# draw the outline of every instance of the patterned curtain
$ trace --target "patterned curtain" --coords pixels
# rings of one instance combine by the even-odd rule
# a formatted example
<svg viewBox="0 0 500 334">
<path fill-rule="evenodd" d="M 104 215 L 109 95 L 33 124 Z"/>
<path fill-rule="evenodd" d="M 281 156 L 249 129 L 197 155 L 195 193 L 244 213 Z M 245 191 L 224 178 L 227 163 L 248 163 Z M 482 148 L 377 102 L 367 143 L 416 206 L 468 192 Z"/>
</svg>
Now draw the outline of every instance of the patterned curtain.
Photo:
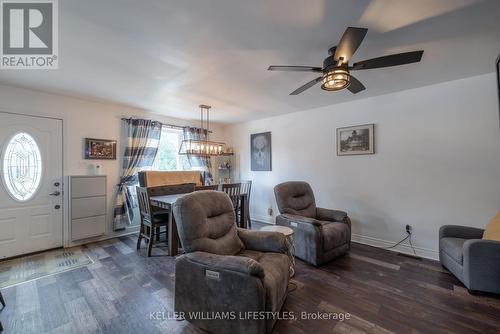
<svg viewBox="0 0 500 334">
<path fill-rule="evenodd" d="M 159 141 L 161 133 L 161 123 L 155 121 L 140 119 L 126 119 L 125 122 L 127 137 L 127 142 L 124 154 L 122 167 L 123 169 L 116 196 L 113 222 L 115 230 L 123 229 L 132 223 L 134 217 L 133 208 L 137 207 L 135 192 L 135 188 L 138 182 L 138 172 L 151 167 L 154 161 L 158 148 Z"/>
<path fill-rule="evenodd" d="M 205 185 L 209 185 L 212 184 L 213 178 L 211 171 L 212 169 L 210 157 L 204 157 L 193 155 L 188 155 L 188 160 L 192 169 L 199 170 L 201 171 Z M 206 140 L 207 136 L 207 130 L 193 127 L 183 127 L 184 140 Z"/>
</svg>

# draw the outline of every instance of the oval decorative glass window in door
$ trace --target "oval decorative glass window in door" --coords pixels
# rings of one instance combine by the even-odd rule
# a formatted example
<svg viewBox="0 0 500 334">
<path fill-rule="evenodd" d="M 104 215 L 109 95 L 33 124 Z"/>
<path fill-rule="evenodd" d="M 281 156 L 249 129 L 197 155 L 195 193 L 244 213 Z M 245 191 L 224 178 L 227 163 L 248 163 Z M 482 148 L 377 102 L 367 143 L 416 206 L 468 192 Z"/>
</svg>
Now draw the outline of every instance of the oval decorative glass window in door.
<svg viewBox="0 0 500 334">
<path fill-rule="evenodd" d="M 26 132 L 21 132 L 14 135 L 9 141 L 4 152 L 3 163 L 3 173 L 4 183 L 9 194 L 15 199 L 19 201 L 26 201 L 33 197 L 37 191 L 40 184 L 42 172 L 42 166 L 40 150 L 34 138 Z"/>
</svg>

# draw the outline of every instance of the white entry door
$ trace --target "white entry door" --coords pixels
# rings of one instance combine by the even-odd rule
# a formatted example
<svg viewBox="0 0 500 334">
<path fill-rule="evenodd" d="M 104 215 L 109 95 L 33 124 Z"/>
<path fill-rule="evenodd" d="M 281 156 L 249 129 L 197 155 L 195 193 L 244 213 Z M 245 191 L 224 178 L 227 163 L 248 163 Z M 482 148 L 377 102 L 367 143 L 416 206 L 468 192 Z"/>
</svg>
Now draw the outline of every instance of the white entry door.
<svg viewBox="0 0 500 334">
<path fill-rule="evenodd" d="M 62 246 L 63 242 L 63 223 L 62 182 L 63 178 L 62 161 L 62 120 L 13 114 L 0 112 L 0 259 Z"/>
</svg>

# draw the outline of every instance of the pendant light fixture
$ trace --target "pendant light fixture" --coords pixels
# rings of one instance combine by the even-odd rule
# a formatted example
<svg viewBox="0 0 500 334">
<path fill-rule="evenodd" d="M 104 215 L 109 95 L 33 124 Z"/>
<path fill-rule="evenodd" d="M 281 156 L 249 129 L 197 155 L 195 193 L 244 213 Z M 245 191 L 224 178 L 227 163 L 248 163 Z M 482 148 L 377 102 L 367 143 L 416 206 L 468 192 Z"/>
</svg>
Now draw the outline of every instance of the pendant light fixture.
<svg viewBox="0 0 500 334">
<path fill-rule="evenodd" d="M 179 151 L 179 155 L 184 155 L 205 156 L 203 157 L 226 155 L 226 144 L 222 142 L 209 141 L 210 130 L 209 125 L 210 119 L 209 115 L 211 106 L 205 105 L 199 105 L 200 110 L 201 126 L 201 139 L 187 139 L 183 140 L 180 146 Z"/>
</svg>

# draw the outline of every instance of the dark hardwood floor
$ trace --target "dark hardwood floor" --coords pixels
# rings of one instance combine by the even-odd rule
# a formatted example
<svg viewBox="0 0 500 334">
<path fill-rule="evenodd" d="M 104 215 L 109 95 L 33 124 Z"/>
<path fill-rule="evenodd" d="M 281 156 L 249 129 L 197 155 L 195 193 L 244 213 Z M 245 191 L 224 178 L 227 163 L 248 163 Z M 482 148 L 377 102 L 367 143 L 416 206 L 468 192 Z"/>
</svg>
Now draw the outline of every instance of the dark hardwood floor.
<svg viewBox="0 0 500 334">
<path fill-rule="evenodd" d="M 279 320 L 275 328 L 276 333 L 500 333 L 500 298 L 493 296 L 470 296 L 464 286 L 436 262 L 404 257 L 392 252 L 354 243 L 350 254 L 318 269 L 297 261 L 296 274 L 293 280 L 297 288 L 289 294 L 283 309 L 300 316 L 302 312 L 320 312 L 329 313 L 348 312 L 351 316 L 349 320 Z M 0 312 L 0 318 L 7 333 L 202 333 L 187 322 L 164 319 L 150 319 L 151 312 L 173 312 L 174 278 L 174 260 L 166 255 L 166 249 L 153 249 L 153 257 L 147 259 L 144 248 L 139 255 L 135 250 L 136 237 L 131 236 L 90 244 L 83 247 L 96 263 L 84 267 L 1 290 L 8 306 Z"/>
</svg>

